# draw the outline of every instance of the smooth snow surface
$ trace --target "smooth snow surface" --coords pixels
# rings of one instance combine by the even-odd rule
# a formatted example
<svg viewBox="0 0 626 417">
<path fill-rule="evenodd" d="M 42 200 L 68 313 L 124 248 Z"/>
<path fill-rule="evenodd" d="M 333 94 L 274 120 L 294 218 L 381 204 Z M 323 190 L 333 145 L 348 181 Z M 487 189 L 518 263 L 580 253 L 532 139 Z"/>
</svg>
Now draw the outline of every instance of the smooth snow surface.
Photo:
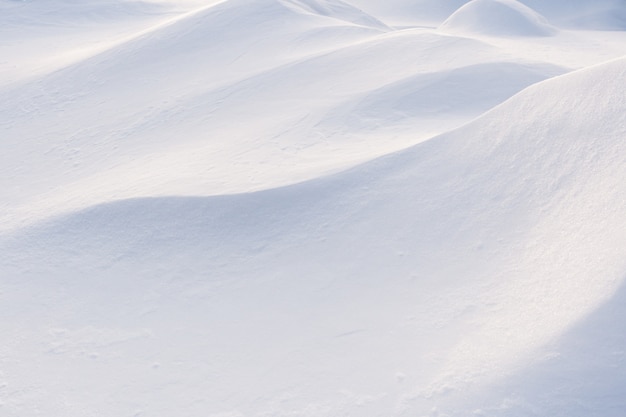
<svg viewBox="0 0 626 417">
<path fill-rule="evenodd" d="M 618 25 L 621 2 L 578 2 L 578 15 L 563 1 L 472 0 L 468 1 L 279 0 L 27 1 L 0 0 L 0 331 L 0 416 L 316 417 L 623 416 L 626 411 L 626 334 L 623 329 L 626 259 L 626 35 Z"/>
<path fill-rule="evenodd" d="M 514 0 L 472 0 L 452 14 L 441 26 L 442 30 L 453 32 L 466 32 L 491 35 L 530 36 L 549 36 L 554 30 L 543 17 L 531 9 Z"/>
<path fill-rule="evenodd" d="M 552 0 L 548 1 L 542 0 L 523 0 L 524 3 L 541 13 L 553 21 L 570 28 L 580 28 L 598 30 L 622 30 L 626 29 L 626 2 L 623 0 Z"/>
<path fill-rule="evenodd" d="M 388 0 L 384 1 L 374 0 L 352 0 L 351 3 L 377 16 L 394 26 L 400 27 L 407 26 L 436 26 L 444 20 L 457 9 L 470 0 Z"/>
</svg>

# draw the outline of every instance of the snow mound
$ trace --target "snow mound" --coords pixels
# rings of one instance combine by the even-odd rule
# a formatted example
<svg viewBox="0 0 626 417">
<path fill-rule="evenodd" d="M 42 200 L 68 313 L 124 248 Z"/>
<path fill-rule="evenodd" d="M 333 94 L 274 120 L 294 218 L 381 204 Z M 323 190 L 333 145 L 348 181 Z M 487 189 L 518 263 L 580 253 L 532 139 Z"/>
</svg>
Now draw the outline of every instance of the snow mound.
<svg viewBox="0 0 626 417">
<path fill-rule="evenodd" d="M 388 24 L 396 26 L 435 26 L 441 24 L 452 13 L 464 4 L 468 2 L 469 0 L 387 0 L 383 1 L 377 0 L 351 0 L 350 3 L 355 5 L 380 18 Z"/>
<path fill-rule="evenodd" d="M 139 159 L 147 148 L 152 152 L 171 151 L 174 137 L 178 146 L 191 142 L 204 147 L 225 135 L 236 136 L 219 130 L 240 126 L 242 104 L 255 97 L 255 89 L 266 87 L 258 85 L 241 95 L 241 103 L 222 103 L 230 94 L 240 91 L 236 84 L 253 79 L 258 74 L 319 53 L 329 48 L 336 48 L 380 34 L 380 30 L 358 26 L 327 17 L 292 9 L 275 0 L 232 0 L 202 9 L 142 32 L 93 55 L 22 85 L 14 86 L 10 92 L 0 90 L 0 114 L 7 115 L 10 141 L 18 141 L 22 135 L 12 129 L 25 127 L 31 140 L 21 142 L 25 148 L 54 147 L 72 136 L 73 149 L 79 150 L 81 163 L 75 165 L 71 172 L 57 171 L 56 179 L 76 180 L 112 166 L 113 161 L 130 151 Z M 263 106 L 256 102 L 244 125 L 251 125 L 256 135 L 264 128 L 252 122 Z M 53 128 L 45 127 L 51 121 L 47 117 L 57 118 L 61 107 L 71 116 L 66 122 Z M 25 104 L 28 109 L 36 109 L 38 123 L 20 122 L 12 117 L 31 119 L 36 113 L 16 109 L 14 100 Z M 55 155 L 47 154 L 48 162 L 64 164 L 65 150 Z M 167 119 L 172 129 L 164 135 L 153 129 Z M 211 117 L 212 112 L 230 110 L 226 121 Z M 264 121 L 279 123 L 284 121 L 272 113 L 272 117 L 263 117 Z M 40 94 L 40 86 L 52 94 Z M 91 125 L 90 132 L 80 126 Z M 127 140 L 127 133 L 133 136 L 133 141 Z M 99 145 L 92 146 L 95 136 Z M 48 132 L 44 140 L 40 132 Z"/>
<path fill-rule="evenodd" d="M 319 170 L 339 169 L 404 147 L 446 130 L 444 100 L 459 97 L 446 94 L 428 114 L 439 118 L 438 130 L 425 132 L 420 126 L 409 126 L 400 140 L 382 143 L 380 138 L 368 138 L 379 146 L 370 147 L 330 131 L 321 132 L 315 126 L 334 107 L 376 89 L 410 77 L 500 60 L 500 50 L 477 40 L 409 30 L 380 36 L 380 31 L 348 25 L 339 26 L 359 31 L 358 42 L 350 43 L 356 34 L 343 32 L 334 40 L 337 50 L 317 55 L 320 30 L 336 34 L 333 19 L 293 12 L 282 7 L 264 8 L 269 18 L 256 9 L 232 7 L 235 2 L 226 2 L 220 7 L 205 10 L 56 73 L 24 88 L 0 95 L 0 111 L 9 121 L 7 146 L 15 146 L 11 158 L 5 156 L 2 165 L 7 171 L 18 169 L 20 158 L 43 147 L 52 151 L 37 157 L 47 173 L 23 173 L 23 180 L 32 180 L 32 187 L 18 187 L 9 176 L 0 179 L 0 195 L 19 203 L 62 186 L 67 199 L 55 194 L 56 202 L 80 201 L 89 196 L 88 206 L 112 198 L 186 194 L 195 195 L 230 193 L 273 187 L 319 176 Z M 488 91 L 501 99 L 518 90 L 493 83 Z M 301 39 L 313 30 L 311 50 L 302 46 Z M 68 116 L 64 124 L 57 123 L 60 109 Z M 58 93 L 53 97 L 40 94 L 41 88 Z M 437 76 L 424 78 L 422 86 L 438 80 Z M 42 109 L 35 112 L 19 112 L 15 108 Z M 67 170 L 67 155 L 72 154 L 73 165 Z M 511 73 L 509 79 L 527 75 Z M 461 94 L 468 90 L 457 82 Z M 96 136 L 99 146 L 91 146 Z M 347 37 L 348 46 L 340 44 Z M 153 181 L 156 172 L 161 180 Z M 206 169 L 209 160 L 213 169 Z"/>
<path fill-rule="evenodd" d="M 334 18 L 359 25 L 375 28 L 382 30 L 390 30 L 390 28 L 381 21 L 359 9 L 341 0 L 281 0 L 287 6 L 293 5 L 311 13 Z"/>
<path fill-rule="evenodd" d="M 601 40 L 619 43 L 622 34 L 563 31 L 553 38 L 454 36 L 425 27 L 387 32 L 377 20 L 347 3 L 387 3 L 375 0 L 153 0 L 160 22 L 152 24 L 152 7 L 132 0 L 87 0 L 83 3 L 103 14 L 78 11 L 80 0 L 0 1 L 0 142 L 0 334 L 0 406 L 2 417 L 44 416 L 337 417 L 580 415 L 583 406 L 605 417 L 621 417 L 626 403 L 620 391 L 626 371 L 623 288 L 626 277 L 626 163 L 626 60 L 622 59 L 547 80 L 565 69 L 542 63 L 545 55 L 560 66 L 559 47 L 581 49 L 587 63 L 623 54 L 621 48 L 604 49 Z M 20 20 L 28 14 L 46 39 L 48 25 L 64 28 L 75 11 L 85 28 L 51 40 L 76 39 L 100 22 L 131 20 L 102 45 L 89 47 L 98 36 L 84 38 L 85 54 L 9 83 L 2 75 L 8 65 L 27 73 L 14 59 L 30 27 Z M 389 0 L 389 4 L 440 12 L 461 0 Z M 427 120 L 441 118 L 440 135 L 419 144 Z M 492 22 L 469 30 L 490 30 L 501 12 L 480 12 Z M 46 44 L 38 43 L 25 54 L 37 61 Z M 515 29 L 525 35 L 534 31 L 518 22 Z M 200 5 L 174 13 L 183 3 Z M 525 19 L 536 16 L 512 7 Z M 16 13 L 31 7 L 43 13 Z"/>
<path fill-rule="evenodd" d="M 622 225 L 626 205 L 624 152 L 626 59 L 533 85 L 467 126 L 420 145 L 330 177 L 274 190 L 221 197 L 174 197 L 115 201 L 65 215 L 1 238 L 2 315 L 14 318 L 1 323 L 10 343 L 2 349 L 38 366 L 38 380 L 18 362 L 5 360 L 2 375 L 13 384 L 6 407 L 9 417 L 63 409 L 67 417 L 82 416 L 105 408 L 114 416 L 140 411 L 150 414 L 198 416 L 214 415 L 286 416 L 386 416 L 426 415 L 435 408 L 443 415 L 468 416 L 478 408 L 462 406 L 473 399 L 484 407 L 501 405 L 504 397 L 515 415 L 517 392 L 528 393 L 522 369 L 533 369 L 529 355 L 548 357 L 549 352 L 536 353 L 611 296 L 626 273 L 626 231 Z M 477 390 L 505 375 L 518 376 L 516 390 L 478 398 Z M 605 363 L 626 367 L 611 349 L 602 352 Z M 532 403 L 536 415 L 549 415 L 549 402 Z M 560 393 L 578 387 L 580 380 L 560 382 Z M 601 375 L 594 375 L 594 384 L 605 393 Z M 94 395 L 63 396 L 68 392 L 88 392 Z"/>
<path fill-rule="evenodd" d="M 473 0 L 460 8 L 449 17 L 439 28 L 444 31 L 454 33 L 462 33 L 479 34 L 493 36 L 548 36 L 555 33 L 555 29 L 549 25 L 545 18 L 530 8 L 514 0 Z"/>
</svg>

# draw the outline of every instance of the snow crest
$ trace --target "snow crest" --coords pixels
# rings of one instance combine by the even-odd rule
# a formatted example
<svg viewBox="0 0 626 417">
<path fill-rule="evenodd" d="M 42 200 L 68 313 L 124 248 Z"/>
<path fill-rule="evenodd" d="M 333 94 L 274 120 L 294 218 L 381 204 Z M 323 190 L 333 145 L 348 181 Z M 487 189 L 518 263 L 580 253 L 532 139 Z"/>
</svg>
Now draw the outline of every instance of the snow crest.
<svg viewBox="0 0 626 417">
<path fill-rule="evenodd" d="M 521 2 L 474 0 L 220 0 L 70 0 L 30 1 L 0 0 L 0 334 L 0 416 L 326 417 L 487 416 L 623 417 L 625 376 L 626 190 L 626 33 L 607 20 L 591 31 L 587 23 L 622 5 L 611 0 L 524 2 L 548 18 L 556 30 Z"/>
<path fill-rule="evenodd" d="M 440 26 L 441 30 L 453 33 L 468 33 L 498 36 L 548 36 L 555 34 L 555 29 L 551 27 L 545 18 L 530 8 L 515 0 L 472 0 L 457 10 Z"/>
</svg>

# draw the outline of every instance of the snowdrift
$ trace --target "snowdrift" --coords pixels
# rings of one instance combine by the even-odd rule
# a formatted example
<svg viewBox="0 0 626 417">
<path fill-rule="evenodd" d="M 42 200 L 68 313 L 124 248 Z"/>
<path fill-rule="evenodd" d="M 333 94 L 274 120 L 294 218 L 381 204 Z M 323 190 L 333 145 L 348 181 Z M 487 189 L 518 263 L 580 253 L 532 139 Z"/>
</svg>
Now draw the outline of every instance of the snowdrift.
<svg viewBox="0 0 626 417">
<path fill-rule="evenodd" d="M 356 99 L 331 110 L 328 115 L 318 126 L 330 130 L 344 129 L 364 135 L 380 129 L 389 129 L 390 126 L 405 125 L 416 135 L 415 125 L 428 132 L 427 126 L 431 126 L 434 132 L 440 133 L 444 127 L 449 130 L 457 121 L 459 126 L 476 117 L 510 97 L 527 86 L 565 72 L 564 68 L 543 64 L 527 64 L 523 65 L 505 62 L 492 62 L 494 63 L 471 65 L 431 73 L 417 74 L 366 93 Z"/>
<path fill-rule="evenodd" d="M 555 23 L 572 29 L 618 30 L 626 30 L 626 4 L 621 0 L 555 0 L 551 1 L 531 0 L 523 0 L 524 3 L 541 13 Z"/>
<path fill-rule="evenodd" d="M 152 153 L 166 152 L 189 141 L 205 143 L 224 134 L 219 123 L 213 126 L 213 132 L 207 133 L 206 124 L 220 101 L 204 101 L 210 93 L 268 70 L 320 52 L 330 41 L 336 48 L 381 32 L 376 30 L 344 24 L 334 19 L 295 11 L 276 1 L 256 1 L 238 0 L 226 2 L 188 14 L 114 45 L 107 50 L 62 69 L 0 92 L 0 110 L 6 121 L 8 146 L 12 146 L 16 153 L 24 156 L 44 147 L 48 152 L 34 157 L 50 168 L 43 183 L 30 187 L 30 191 L 49 189 L 117 166 L 144 153 L 147 146 Z M 5 185 L 14 198 L 21 199 L 21 194 L 10 177 Z M 238 89 L 223 91 L 225 97 Z M 68 166 L 68 156 L 74 161 Z"/>
<path fill-rule="evenodd" d="M 626 178 L 626 66 L 624 33 L 605 31 L 618 21 L 622 4 L 608 0 L 586 1 L 284 0 L 22 1 L 0 0 L 0 333 L 0 415 L 246 417 L 556 416 L 597 415 L 616 417 L 624 415 L 624 313 Z"/>
<path fill-rule="evenodd" d="M 515 0 L 472 0 L 460 8 L 441 24 L 440 29 L 453 33 L 467 33 L 497 36 L 548 36 L 555 33 L 555 29 L 548 24 L 544 17 L 528 7 Z"/>
<path fill-rule="evenodd" d="M 187 195 L 223 194 L 262 189 L 313 178 L 410 145 L 464 123 L 532 83 L 566 71 L 562 68 L 503 56 L 502 50 L 472 39 L 453 37 L 427 31 L 404 31 L 388 33 L 297 10 L 269 0 L 255 2 L 239 0 L 224 3 L 189 14 L 126 41 L 88 59 L 0 93 L 0 112 L 4 117 L 11 154 L 0 155 L 4 172 L 17 173 L 25 157 L 41 169 L 20 172 L 20 180 L 30 182 L 25 188 L 9 174 L 0 178 L 0 195 L 8 197 L 21 213 L 2 212 L 0 223 L 20 224 L 23 213 L 46 216 L 50 210 L 72 210 L 112 199 L 182 194 Z M 397 141 L 381 135 L 380 130 L 392 129 Z M 455 93 L 433 98 L 453 85 Z M 424 116 L 420 125 L 406 120 Z M 380 129 L 372 136 L 373 120 Z M 335 49 L 327 50 L 330 40 Z"/>
<path fill-rule="evenodd" d="M 12 416 L 36 411 L 73 417 L 103 410 L 115 415 L 134 413 L 195 416 L 253 416 L 422 415 L 433 411 L 457 417 L 479 412 L 513 416 L 525 402 L 537 399 L 534 358 L 577 351 L 577 324 L 615 293 L 626 274 L 625 192 L 625 91 L 626 60 L 620 60 L 534 85 L 463 128 L 417 146 L 345 172 L 306 183 L 261 192 L 217 197 L 172 197 L 116 201 L 54 218 L 1 237 L 2 315 L 15 317 L 0 324 L 10 343 L 3 347 L 2 359 L 17 351 L 39 370 L 36 381 L 19 364 L 4 360 L 3 373 L 15 393 L 3 407 Z M 622 354 L 606 349 L 596 360 L 622 368 Z M 589 382 L 598 391 L 611 392 L 613 377 Z M 552 404 L 532 402 L 533 411 L 543 416 L 554 410 Z M 559 381 L 562 391 L 576 388 L 581 381 Z M 552 362 L 552 376 L 573 362 Z M 508 380 L 503 391 L 489 390 L 488 386 Z M 564 404 L 561 416 L 573 410 Z"/>
<path fill-rule="evenodd" d="M 283 3 L 288 6 L 296 6 L 308 12 L 330 17 L 360 25 L 371 27 L 383 30 L 390 30 L 390 28 L 379 20 L 359 9 L 341 0 L 283 0 Z"/>
<path fill-rule="evenodd" d="M 384 1 L 372 0 L 351 0 L 350 3 L 379 17 L 389 25 L 401 27 L 424 26 L 429 26 L 434 27 L 440 24 L 456 10 L 470 0 L 449 0 L 445 1 L 435 0 L 388 0 Z"/>
</svg>

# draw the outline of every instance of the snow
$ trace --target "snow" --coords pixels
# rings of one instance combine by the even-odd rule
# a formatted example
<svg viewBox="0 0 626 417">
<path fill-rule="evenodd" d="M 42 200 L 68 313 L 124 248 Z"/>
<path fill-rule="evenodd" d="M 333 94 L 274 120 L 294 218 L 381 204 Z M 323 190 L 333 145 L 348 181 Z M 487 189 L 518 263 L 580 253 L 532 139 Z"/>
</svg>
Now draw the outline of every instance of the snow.
<svg viewBox="0 0 626 417">
<path fill-rule="evenodd" d="M 472 0 L 453 13 L 441 26 L 441 30 L 460 33 L 471 32 L 478 34 L 520 36 L 547 36 L 554 33 L 555 29 L 550 26 L 545 18 L 516 0 Z"/>
<path fill-rule="evenodd" d="M 626 4 L 621 0 L 599 0 L 595 1 L 579 0 L 553 0 L 549 1 L 533 0 L 524 0 L 524 3 L 556 22 L 566 27 L 578 29 L 607 30 L 624 30 L 626 27 Z"/>
<path fill-rule="evenodd" d="M 428 26 L 433 27 L 438 25 L 457 9 L 469 1 L 467 0 L 449 0 L 445 1 L 435 0 L 389 0 L 385 1 L 369 0 L 353 0 L 352 3 L 362 9 L 380 17 L 391 25 L 398 27 L 409 26 Z"/>
<path fill-rule="evenodd" d="M 590 27 L 607 10 L 619 10 L 617 2 L 583 2 L 575 19 L 567 2 L 451 1 L 292 0 L 21 2 L 3 0 L 0 20 L 0 131 L 0 330 L 6 337 L 0 347 L 0 415 L 249 417 L 424 416 L 622 416 L 626 407 L 622 393 L 624 378 L 623 290 L 626 276 L 626 163 L 626 35 L 610 18 Z"/>
</svg>

